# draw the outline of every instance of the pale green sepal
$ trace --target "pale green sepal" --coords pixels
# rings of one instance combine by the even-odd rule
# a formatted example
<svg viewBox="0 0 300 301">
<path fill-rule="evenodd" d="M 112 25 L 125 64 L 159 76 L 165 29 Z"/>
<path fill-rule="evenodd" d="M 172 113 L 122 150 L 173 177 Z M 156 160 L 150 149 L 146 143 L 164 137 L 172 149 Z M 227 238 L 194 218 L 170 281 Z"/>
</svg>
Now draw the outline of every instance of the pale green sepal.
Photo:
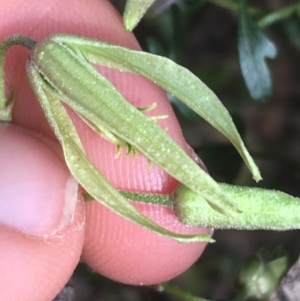
<svg viewBox="0 0 300 301">
<path fill-rule="evenodd" d="M 132 31 L 136 26 L 144 15 L 149 7 L 156 1 L 154 0 L 127 0 L 123 17 L 125 29 L 128 31 Z"/>
<path fill-rule="evenodd" d="M 203 196 L 212 206 L 224 214 L 233 215 L 239 211 L 214 180 L 193 161 L 152 119 L 146 116 L 128 102 L 108 80 L 95 70 L 93 66 L 66 46 L 56 42 L 51 38 L 37 44 L 32 54 L 31 60 L 35 62 L 44 78 L 55 88 L 61 100 L 95 126 L 100 125 L 119 138 L 125 141 L 131 146 L 144 155 L 152 162 L 158 165 L 179 181 Z"/>
<path fill-rule="evenodd" d="M 29 62 L 27 69 L 31 85 L 38 98 L 50 124 L 61 144 L 63 149 L 66 162 L 72 174 L 86 190 L 91 195 L 98 201 L 114 211 L 118 214 L 143 227 L 159 234 L 176 240 L 182 243 L 203 241 L 204 242 L 213 242 L 214 240 L 208 235 L 187 235 L 175 233 L 161 227 L 146 217 L 141 214 L 119 193 L 91 163 L 87 157 L 81 144 L 80 139 L 70 118 L 62 105 L 60 100 L 56 98 L 56 92 L 52 92 L 50 87 L 47 85 L 39 74 L 36 67 L 33 62 Z"/>
<path fill-rule="evenodd" d="M 82 51 L 87 60 L 102 65 L 124 71 L 128 71 L 143 75 L 182 101 L 194 111 L 207 121 L 230 140 L 242 157 L 252 174 L 254 179 L 257 181 L 261 180 L 261 176 L 259 170 L 245 146 L 227 110 L 213 92 L 197 77 L 185 68 L 166 58 L 144 52 L 131 50 L 126 48 L 91 39 L 72 36 L 56 35 L 53 39 L 70 47 Z"/>
<path fill-rule="evenodd" d="M 300 229 L 300 199 L 279 191 L 230 185 L 226 184 L 219 184 L 224 190 L 238 205 L 242 212 L 233 218 L 218 213 L 210 208 L 202 197 L 180 184 L 174 194 L 174 201 L 175 211 L 180 221 L 188 225 L 195 226 L 212 227 L 218 229 L 230 229 L 253 230 L 283 230 Z"/>
</svg>

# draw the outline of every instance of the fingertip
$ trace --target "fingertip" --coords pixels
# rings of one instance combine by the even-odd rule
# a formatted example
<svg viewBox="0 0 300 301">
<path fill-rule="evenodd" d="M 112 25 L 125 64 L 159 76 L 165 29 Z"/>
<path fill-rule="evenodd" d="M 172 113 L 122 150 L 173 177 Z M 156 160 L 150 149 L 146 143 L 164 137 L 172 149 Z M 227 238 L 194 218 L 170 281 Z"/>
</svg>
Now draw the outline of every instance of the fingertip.
<svg viewBox="0 0 300 301">
<path fill-rule="evenodd" d="M 149 231 L 117 215 L 99 203 L 92 202 L 87 205 L 87 226 L 82 258 L 89 265 L 95 270 L 109 278 L 120 282 L 135 285 L 151 285 L 167 281 L 179 275 L 191 266 L 199 257 L 202 253 L 206 245 L 205 243 L 193 243 L 181 244 L 173 240 Z M 165 206 L 152 205 L 140 203 L 134 203 L 135 207 L 142 213 L 146 215 L 159 224 L 164 227 L 175 232 L 189 234 L 204 234 L 209 233 L 209 229 L 204 229 L 192 227 L 186 227 L 179 222 L 171 209 Z"/>
<path fill-rule="evenodd" d="M 84 233 L 85 209 L 84 203 L 78 193 L 78 184 L 71 176 L 61 157 L 60 150 L 56 142 L 51 141 L 40 135 L 10 124 L 0 124 L 0 167 L 1 173 L 0 186 L 0 269 L 2 277 L 0 283 L 0 300 L 32 301 L 51 300 L 67 281 L 78 263 L 82 249 Z"/>
<path fill-rule="evenodd" d="M 72 222 L 74 215 L 75 206 L 78 199 L 78 183 L 71 175 L 61 156 L 61 151 L 58 144 L 43 136 L 9 124 L 0 124 L 0 138 L 2 142 L 0 146 L 0 168 L 2 175 L 0 181 L 0 223 L 14 228 L 27 234 L 40 236 L 52 234 Z"/>
<path fill-rule="evenodd" d="M 0 290 L 0 300 L 29 301 L 46 301 L 53 300 L 55 297 L 68 281 L 80 259 L 82 248 L 84 233 L 84 207 L 82 202 L 78 202 L 76 207 L 74 221 L 70 225 L 50 236 L 46 237 L 38 237 L 26 235 L 14 229 L 4 226 L 0 226 L 0 269 L 1 273 Z"/>
</svg>

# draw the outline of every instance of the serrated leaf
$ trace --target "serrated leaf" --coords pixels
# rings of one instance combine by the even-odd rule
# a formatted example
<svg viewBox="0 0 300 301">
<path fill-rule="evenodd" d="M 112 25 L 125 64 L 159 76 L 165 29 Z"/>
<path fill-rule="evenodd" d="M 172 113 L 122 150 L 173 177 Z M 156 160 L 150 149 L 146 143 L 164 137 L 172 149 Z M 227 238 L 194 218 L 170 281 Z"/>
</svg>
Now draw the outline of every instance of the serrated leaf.
<svg viewBox="0 0 300 301">
<path fill-rule="evenodd" d="M 123 17 L 125 29 L 128 31 L 132 31 L 136 26 L 144 15 L 149 7 L 153 4 L 155 0 L 127 0 Z"/>
<path fill-rule="evenodd" d="M 240 67 L 247 87 L 252 98 L 258 101 L 265 101 L 271 96 L 273 87 L 272 86 L 272 78 L 266 62 L 266 58 L 275 58 L 277 53 L 276 48 L 274 45 L 251 18 L 247 10 L 246 1 L 244 0 L 240 0 L 238 31 L 238 46 Z"/>
</svg>

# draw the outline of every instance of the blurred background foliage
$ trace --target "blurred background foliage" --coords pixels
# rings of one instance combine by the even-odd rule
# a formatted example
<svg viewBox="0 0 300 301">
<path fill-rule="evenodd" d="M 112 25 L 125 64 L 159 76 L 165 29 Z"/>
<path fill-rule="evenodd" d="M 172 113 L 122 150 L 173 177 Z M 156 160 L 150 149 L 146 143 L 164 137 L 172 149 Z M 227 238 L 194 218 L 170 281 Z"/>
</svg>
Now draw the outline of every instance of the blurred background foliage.
<svg viewBox="0 0 300 301">
<path fill-rule="evenodd" d="M 230 112 L 251 153 L 260 167 L 264 180 L 259 183 L 261 187 L 280 190 L 296 196 L 300 196 L 300 82 L 300 2 L 289 0 L 249 0 L 247 7 L 252 19 L 262 27 L 264 32 L 275 43 L 277 50 L 277 58 L 268 61 L 273 82 L 273 92 L 268 101 L 262 102 L 253 101 L 245 84 L 239 65 L 239 57 L 237 44 L 238 24 L 238 1 L 230 0 L 157 0 L 136 28 L 134 32 L 143 49 L 150 52 L 168 57 L 191 70 L 195 74 L 215 92 Z M 220 231 L 215 232 L 214 237 L 218 243 L 208 246 L 199 261 L 182 275 L 170 282 L 183 290 L 210 300 L 231 300 L 237 295 L 236 284 L 238 271 L 243 262 L 262 248 L 276 249 L 279 245 L 286 250 L 289 266 L 298 259 L 300 244 L 299 231 L 282 232 L 258 231 Z M 169 96 L 182 127 L 186 140 L 202 158 L 212 176 L 219 181 L 250 186 L 255 185 L 237 153 L 228 141 L 176 99 Z M 167 293 L 161 293 L 150 287 L 134 287 L 115 283 L 91 271 L 85 265 L 80 264 L 73 277 L 77 300 L 96 301 L 100 300 L 113 301 L 170 301 L 183 299 Z M 122 14 L 125 4 L 125 0 L 111 0 Z M 239 300 L 264 300 L 252 298 Z M 283 12 L 278 18 L 277 12 Z"/>
</svg>

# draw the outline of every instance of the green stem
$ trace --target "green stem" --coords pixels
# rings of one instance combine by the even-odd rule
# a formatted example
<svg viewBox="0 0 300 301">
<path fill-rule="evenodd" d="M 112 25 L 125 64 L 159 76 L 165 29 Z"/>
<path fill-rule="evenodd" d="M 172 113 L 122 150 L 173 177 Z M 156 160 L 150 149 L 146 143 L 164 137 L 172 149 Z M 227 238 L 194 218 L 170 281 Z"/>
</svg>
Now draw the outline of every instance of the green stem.
<svg viewBox="0 0 300 301">
<path fill-rule="evenodd" d="M 14 94 L 11 88 L 11 95 L 7 98 L 5 94 L 4 71 L 4 64 L 7 51 L 14 45 L 22 45 L 31 50 L 36 42 L 25 36 L 19 35 L 15 35 L 9 37 L 2 42 L 0 46 L 0 102 L 0 121 L 7 122 L 11 121 L 11 118 L 14 100 Z"/>
<path fill-rule="evenodd" d="M 300 4 L 296 3 L 284 8 L 268 13 L 261 18 L 257 23 L 259 27 L 263 28 L 271 25 L 279 21 L 281 21 L 290 17 L 298 11 L 300 10 Z M 209 0 L 207 1 L 216 5 L 234 12 L 238 12 L 239 8 L 239 4 L 230 0 Z M 248 11 L 250 15 L 254 17 L 258 17 L 265 13 L 262 10 L 255 7 L 248 6 Z"/>
<path fill-rule="evenodd" d="M 127 191 L 119 191 L 123 196 L 129 200 L 153 204 L 162 205 L 172 206 L 171 195 L 158 194 L 142 193 Z M 94 200 L 94 198 L 88 194 L 84 194 L 84 199 L 85 201 L 89 201 Z"/>
<path fill-rule="evenodd" d="M 231 198 L 239 208 L 240 212 L 233 217 L 219 213 L 210 207 L 201 196 L 180 184 L 172 195 L 146 194 L 142 193 L 119 191 L 123 196 L 129 200 L 168 206 L 172 207 L 181 222 L 190 226 L 197 226 L 221 229 L 265 230 L 276 230 L 278 231 L 296 229 L 300 229 L 300 199 L 279 191 L 230 185 L 226 184 L 219 184 L 225 192 L 229 194 Z M 92 200 L 92 197 L 86 195 L 85 200 Z"/>
<path fill-rule="evenodd" d="M 230 0 L 209 0 L 209 2 L 221 7 L 227 9 L 231 11 L 238 12 L 239 8 L 239 4 Z M 258 16 L 262 15 L 263 11 L 257 8 L 253 7 L 248 7 L 248 12 L 253 16 Z"/>
<path fill-rule="evenodd" d="M 136 201 L 149 203 L 156 204 L 171 206 L 171 196 L 169 195 L 149 194 L 143 194 L 139 193 L 129 192 L 122 191 L 121 193 L 125 198 Z"/>
<path fill-rule="evenodd" d="M 212 301 L 210 300 L 209 300 L 194 296 L 186 292 L 171 285 L 167 283 L 162 283 L 164 284 L 160 284 L 160 287 L 165 291 L 168 293 L 169 293 L 181 298 L 186 301 Z"/>
<path fill-rule="evenodd" d="M 268 14 L 262 18 L 257 22 L 258 26 L 262 28 L 269 26 L 279 21 L 281 21 L 290 17 L 298 11 L 300 10 L 300 4 L 298 3 L 296 4 L 294 4 L 282 9 L 277 10 Z"/>
</svg>

